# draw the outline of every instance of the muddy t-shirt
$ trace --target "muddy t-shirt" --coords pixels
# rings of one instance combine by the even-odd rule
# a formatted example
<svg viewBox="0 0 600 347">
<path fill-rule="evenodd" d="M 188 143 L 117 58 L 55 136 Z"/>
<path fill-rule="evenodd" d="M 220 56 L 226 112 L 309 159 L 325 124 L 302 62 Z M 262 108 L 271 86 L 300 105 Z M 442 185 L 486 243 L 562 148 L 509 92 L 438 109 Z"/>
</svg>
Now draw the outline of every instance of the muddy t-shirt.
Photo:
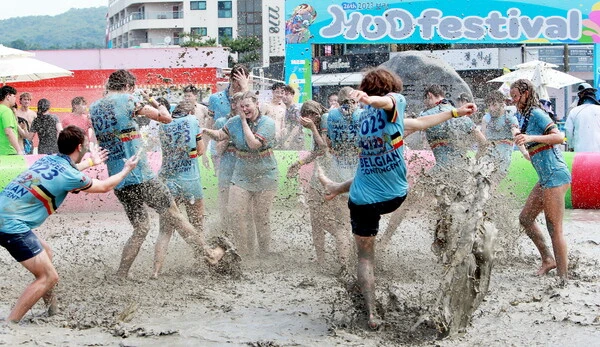
<svg viewBox="0 0 600 347">
<path fill-rule="evenodd" d="M 92 186 L 92 179 L 75 168 L 74 164 L 68 156 L 62 154 L 45 156 L 39 159 L 29 168 L 8 184 L 0 194 L 0 233 L 9 233 L 13 234 L 26 232 L 41 225 L 49 215 L 53 214 L 62 203 L 70 191 L 76 193 Z"/>
<path fill-rule="evenodd" d="M 350 189 L 350 200 L 357 205 L 364 205 L 387 201 L 407 195 L 408 183 L 406 177 L 407 168 L 403 156 L 404 117 L 406 105 L 406 101 L 403 95 L 394 93 L 387 95 L 394 100 L 394 107 L 390 112 L 367 105 L 360 119 L 359 143 L 362 143 L 358 169 Z"/>
<path fill-rule="evenodd" d="M 331 165 L 331 169 L 328 173 L 332 180 L 341 182 L 353 178 L 358 166 L 360 149 L 359 144 L 359 138 L 361 119 L 362 114 L 365 110 L 357 108 L 351 115 L 345 115 L 340 111 L 340 107 L 335 109 L 330 110 L 327 119 L 327 136 L 330 141 L 332 157 Z M 360 144 L 367 146 L 369 145 L 361 141 Z"/>
<path fill-rule="evenodd" d="M 517 118 L 509 113 L 505 113 L 497 117 L 494 117 L 488 113 L 483 118 L 483 120 L 486 124 L 485 134 L 486 139 L 493 145 L 489 149 L 491 157 L 499 164 L 499 169 L 502 173 L 507 171 L 511 161 L 514 144 L 512 132 L 511 128 L 518 128 L 519 124 Z"/>
<path fill-rule="evenodd" d="M 136 99 L 132 94 L 116 93 L 107 96 L 93 103 L 90 108 L 90 115 L 99 146 L 109 151 L 106 163 L 109 175 L 115 175 L 123 169 L 125 162 L 143 147 L 141 136 L 137 122 L 135 121 Z M 145 182 L 155 177 L 147 161 L 145 151 L 142 151 L 140 159 L 136 167 L 114 188 L 118 190 L 128 186 Z"/>
<path fill-rule="evenodd" d="M 176 180 L 200 180 L 200 176 L 198 162 L 197 141 L 201 140 L 201 130 L 198 119 L 192 115 L 188 115 L 179 118 L 175 118 L 169 123 L 160 125 L 159 135 L 161 140 L 162 154 L 163 158 L 160 173 L 161 178 Z"/>
<path fill-rule="evenodd" d="M 230 142 L 230 140 L 225 140 L 228 141 L 228 145 L 224 152 L 220 155 L 219 164 L 217 175 L 218 179 L 218 186 L 222 188 L 228 187 L 231 183 L 231 179 L 236 161 L 235 150 L 234 146 Z M 227 122 L 228 118 L 222 117 L 215 121 L 214 129 L 221 129 Z"/>
<path fill-rule="evenodd" d="M 449 167 L 458 166 L 465 162 L 466 155 L 472 142 L 466 138 L 468 134 L 475 130 L 475 124 L 469 117 L 460 117 L 451 119 L 429 128 L 425 131 L 427 139 L 436 160 L 436 166 Z M 441 103 L 436 106 L 422 112 L 419 117 L 436 114 L 446 111 L 451 111 L 453 107 L 450 103 Z"/>
<path fill-rule="evenodd" d="M 248 191 L 276 190 L 278 170 L 272 147 L 275 141 L 275 121 L 269 117 L 260 116 L 253 122 L 248 122 L 252 132 L 262 143 L 261 147 L 257 149 L 250 149 L 247 145 L 242 126 L 242 119 L 238 116 L 234 116 L 228 120 L 223 129 L 229 136 L 232 143 L 236 150 L 236 161 L 231 180 L 232 184 L 236 185 Z"/>
<path fill-rule="evenodd" d="M 38 154 L 54 154 L 58 152 L 57 137 L 58 139 L 57 126 L 59 122 L 57 115 L 48 114 L 38 115 L 33 121 L 29 132 L 37 133 L 39 139 Z"/>
</svg>

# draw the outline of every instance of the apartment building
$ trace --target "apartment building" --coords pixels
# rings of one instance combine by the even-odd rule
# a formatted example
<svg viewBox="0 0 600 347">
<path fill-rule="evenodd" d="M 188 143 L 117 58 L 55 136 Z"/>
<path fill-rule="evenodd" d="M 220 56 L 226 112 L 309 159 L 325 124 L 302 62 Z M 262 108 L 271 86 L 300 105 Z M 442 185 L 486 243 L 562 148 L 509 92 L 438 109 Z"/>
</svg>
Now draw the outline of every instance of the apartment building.
<svg viewBox="0 0 600 347">
<path fill-rule="evenodd" d="M 108 48 L 150 47 L 178 45 L 183 41 L 182 33 L 190 33 L 209 38 L 221 39 L 225 37 L 237 37 L 238 26 L 237 5 L 237 0 L 208 0 L 204 1 L 188 0 L 179 1 L 139 0 L 109 0 L 107 24 Z"/>
</svg>

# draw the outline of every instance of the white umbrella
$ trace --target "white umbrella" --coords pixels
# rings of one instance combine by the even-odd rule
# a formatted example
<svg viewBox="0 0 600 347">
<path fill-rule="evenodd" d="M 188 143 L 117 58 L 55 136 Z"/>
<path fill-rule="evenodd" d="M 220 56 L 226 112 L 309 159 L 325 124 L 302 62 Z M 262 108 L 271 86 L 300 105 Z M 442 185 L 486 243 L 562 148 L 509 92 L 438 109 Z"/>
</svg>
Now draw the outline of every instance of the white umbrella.
<svg viewBox="0 0 600 347">
<path fill-rule="evenodd" d="M 519 79 L 528 79 L 535 85 L 540 98 L 543 99 L 548 99 L 548 94 L 546 88 L 552 88 L 559 89 L 571 85 L 586 82 L 583 80 L 578 78 L 554 69 L 557 65 L 552 64 L 536 60 L 514 66 L 517 69 L 487 82 L 504 82 L 505 84 L 509 84 Z"/>
<path fill-rule="evenodd" d="M 29 52 L 24 51 L 8 47 L 5 46 L 0 44 L 0 58 L 11 57 L 30 57 L 34 56 L 34 54 Z"/>
<path fill-rule="evenodd" d="M 18 56 L 0 56 L 0 80 L 3 83 L 30 81 L 34 81 L 59 77 L 73 76 L 71 71 L 59 67 L 30 57 Z"/>
</svg>

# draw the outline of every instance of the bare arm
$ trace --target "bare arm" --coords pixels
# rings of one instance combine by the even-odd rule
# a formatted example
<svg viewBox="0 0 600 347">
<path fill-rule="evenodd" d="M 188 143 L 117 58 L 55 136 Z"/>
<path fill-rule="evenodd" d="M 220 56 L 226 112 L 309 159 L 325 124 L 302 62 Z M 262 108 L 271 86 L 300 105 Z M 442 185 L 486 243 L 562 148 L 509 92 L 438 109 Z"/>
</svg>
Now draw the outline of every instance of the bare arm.
<svg viewBox="0 0 600 347">
<path fill-rule="evenodd" d="M 556 127 L 548 133 L 544 135 L 531 135 L 523 134 L 519 132 L 515 137 L 515 143 L 518 145 L 523 145 L 529 142 L 535 142 L 547 144 L 552 145 L 558 144 L 562 144 L 564 140 L 563 136 L 560 133 Z"/>
<path fill-rule="evenodd" d="M 167 109 L 164 105 L 160 104 L 155 100 L 151 99 L 150 103 L 152 106 L 148 105 L 144 105 L 141 109 L 137 111 L 137 115 L 142 115 L 148 118 L 164 124 L 170 123 L 173 120 Z"/>
<path fill-rule="evenodd" d="M 245 139 L 247 144 L 250 149 L 256 149 L 260 148 L 263 144 L 255 135 L 250 128 L 248 124 L 247 120 L 244 116 L 242 119 L 242 127 Z"/>
<path fill-rule="evenodd" d="M 521 153 L 525 159 L 530 160 L 530 156 L 523 143 L 519 145 L 517 145 L 518 148 Z M 512 127 L 511 130 L 513 137 L 517 137 L 516 136 L 521 134 L 519 129 L 516 127 Z"/>
<path fill-rule="evenodd" d="M 118 173 L 103 180 L 93 179 L 92 186 L 84 192 L 91 193 L 105 193 L 113 189 L 135 168 L 140 157 L 134 156 L 127 160 L 123 169 Z"/>
<path fill-rule="evenodd" d="M 203 131 L 203 135 L 207 135 L 207 137 L 209 137 L 217 141 L 229 140 L 229 135 L 224 131 L 221 129 L 204 129 Z"/>
<path fill-rule="evenodd" d="M 21 155 L 25 153 L 24 152 L 20 145 L 17 137 L 14 132 L 12 128 L 9 127 L 4 129 L 5 134 L 7 137 L 11 146 L 16 149 L 17 153 Z"/>
<path fill-rule="evenodd" d="M 197 155 L 201 156 L 204 155 L 204 154 L 206 150 L 205 144 L 203 138 L 200 139 L 196 141 L 196 145 Z"/>
<path fill-rule="evenodd" d="M 308 118 L 302 117 L 300 121 L 303 127 L 308 128 L 312 133 L 316 148 L 310 152 L 308 156 L 295 162 L 288 168 L 287 177 L 291 177 L 296 176 L 297 172 L 302 166 L 312 162 L 319 156 L 324 154 L 327 148 L 327 143 L 317 129 L 316 125 Z"/>
<path fill-rule="evenodd" d="M 413 131 L 424 130 L 448 120 L 453 117 L 452 111 L 445 111 L 440 113 L 416 118 L 412 118 L 404 119 L 405 130 Z M 471 103 L 467 103 L 456 110 L 458 116 L 465 116 L 473 114 L 477 111 L 476 105 Z"/>
</svg>

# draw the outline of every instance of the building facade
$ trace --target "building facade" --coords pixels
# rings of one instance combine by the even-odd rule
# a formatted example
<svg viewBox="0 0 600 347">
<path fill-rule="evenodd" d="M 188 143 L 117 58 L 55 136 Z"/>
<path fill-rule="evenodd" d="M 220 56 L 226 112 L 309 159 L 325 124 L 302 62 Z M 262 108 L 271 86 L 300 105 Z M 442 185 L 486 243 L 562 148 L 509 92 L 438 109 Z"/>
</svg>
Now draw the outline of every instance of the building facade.
<svg viewBox="0 0 600 347">
<path fill-rule="evenodd" d="M 107 17 L 107 47 L 114 48 L 149 47 L 179 45 L 184 39 L 184 34 L 192 34 L 198 37 L 203 37 L 215 39 L 219 42 L 223 37 L 236 37 L 238 29 L 237 24 L 237 0 L 206 0 L 202 1 L 190 0 L 177 1 L 137 0 L 110 0 Z"/>
</svg>

